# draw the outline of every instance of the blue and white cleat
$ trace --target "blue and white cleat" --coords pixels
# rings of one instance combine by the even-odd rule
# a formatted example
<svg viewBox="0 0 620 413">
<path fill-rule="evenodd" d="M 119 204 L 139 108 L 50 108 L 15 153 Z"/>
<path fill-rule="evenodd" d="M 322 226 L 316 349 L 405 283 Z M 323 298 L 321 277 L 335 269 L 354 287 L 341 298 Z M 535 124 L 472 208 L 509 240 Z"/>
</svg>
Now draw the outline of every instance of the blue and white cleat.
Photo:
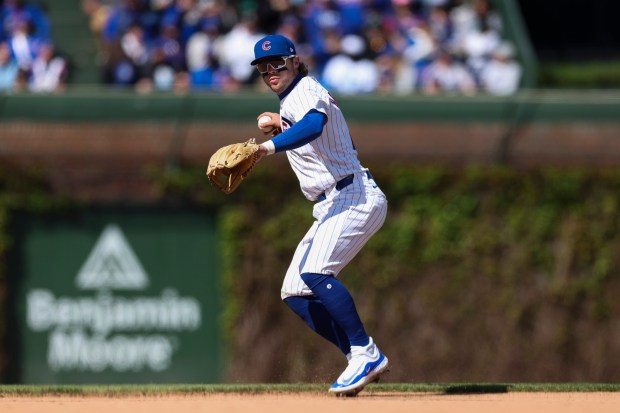
<svg viewBox="0 0 620 413">
<path fill-rule="evenodd" d="M 330 393 L 340 396 L 355 396 L 367 385 L 373 382 L 378 381 L 382 373 L 388 371 L 388 359 L 376 346 L 372 338 L 367 346 L 351 346 L 351 356 L 348 366 L 333 385 L 329 389 Z"/>
</svg>

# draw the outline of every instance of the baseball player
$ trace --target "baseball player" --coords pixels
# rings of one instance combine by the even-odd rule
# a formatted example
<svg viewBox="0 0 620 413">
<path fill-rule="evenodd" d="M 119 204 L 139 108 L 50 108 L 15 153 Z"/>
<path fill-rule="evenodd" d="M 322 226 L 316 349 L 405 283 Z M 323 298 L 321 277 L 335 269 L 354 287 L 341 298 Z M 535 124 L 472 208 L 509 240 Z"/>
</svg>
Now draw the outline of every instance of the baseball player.
<svg viewBox="0 0 620 413">
<path fill-rule="evenodd" d="M 298 57 L 293 43 L 282 35 L 268 35 L 257 42 L 254 48 L 255 59 L 250 63 L 256 67 L 266 85 L 279 96 L 280 113 L 263 112 L 256 119 L 269 115 L 271 122 L 260 126 L 278 127 L 282 132 L 258 146 L 258 158 L 280 152 L 286 152 L 290 164 L 299 180 L 301 189 L 306 198 L 315 202 L 313 210 L 314 222 L 297 247 L 284 279 L 281 294 L 283 301 L 316 332 L 337 346 L 347 357 L 349 364 L 328 391 L 340 395 L 355 395 L 388 369 L 388 360 L 365 330 L 351 295 L 337 276 L 382 225 L 386 216 L 388 202 L 368 169 L 361 166 L 342 112 L 328 91 L 315 79 L 309 76 L 307 67 Z"/>
</svg>

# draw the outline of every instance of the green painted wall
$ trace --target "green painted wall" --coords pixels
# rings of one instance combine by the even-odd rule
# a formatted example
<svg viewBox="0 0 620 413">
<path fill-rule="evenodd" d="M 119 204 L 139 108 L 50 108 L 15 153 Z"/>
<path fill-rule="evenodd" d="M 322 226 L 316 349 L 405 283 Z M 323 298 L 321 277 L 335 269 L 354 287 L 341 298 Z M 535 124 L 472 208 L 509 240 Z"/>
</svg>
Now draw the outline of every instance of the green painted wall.
<svg viewBox="0 0 620 413">
<path fill-rule="evenodd" d="M 14 248 L 8 270 L 10 290 L 14 296 L 13 333 L 9 339 L 15 341 L 9 381 L 29 384 L 108 383 L 202 383 L 219 382 L 224 362 L 220 334 L 219 318 L 221 309 L 215 218 L 203 211 L 169 210 L 150 208 L 91 208 L 70 214 L 38 216 L 21 216 L 17 219 Z"/>
<path fill-rule="evenodd" d="M 620 122 L 620 91 L 578 92 L 540 91 L 524 91 L 511 97 L 503 98 L 482 96 L 474 97 L 426 97 L 420 96 L 396 97 L 337 97 L 340 105 L 350 121 L 379 123 L 386 122 L 399 122 L 434 121 L 438 122 L 461 121 L 491 122 L 520 120 L 525 121 L 553 121 L 557 122 L 590 121 Z M 192 121 L 247 122 L 255 118 L 257 111 L 266 110 L 278 111 L 277 100 L 270 94 L 243 93 L 235 94 L 197 94 L 181 95 L 167 94 L 141 95 L 131 92 L 109 91 L 80 91 L 57 95 L 0 95 L 0 120 L 56 121 L 69 122 L 102 121 L 171 121 L 188 122 Z"/>
</svg>

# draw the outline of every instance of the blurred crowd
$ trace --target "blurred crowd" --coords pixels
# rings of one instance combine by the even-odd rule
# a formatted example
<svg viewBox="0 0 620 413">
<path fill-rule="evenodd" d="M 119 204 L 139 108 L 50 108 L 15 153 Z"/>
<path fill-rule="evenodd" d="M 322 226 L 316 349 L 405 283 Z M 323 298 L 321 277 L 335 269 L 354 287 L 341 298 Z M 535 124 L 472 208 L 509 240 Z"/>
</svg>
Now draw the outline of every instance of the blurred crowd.
<svg viewBox="0 0 620 413">
<path fill-rule="evenodd" d="M 53 92 L 63 90 L 66 85 L 69 68 L 68 60 L 57 53 L 52 39 L 49 20 L 44 10 L 36 3 L 25 0 L 0 0 L 0 92 L 30 91 L 35 92 Z"/>
<path fill-rule="evenodd" d="M 130 87 L 143 92 L 158 90 L 186 91 L 191 90 L 234 91 L 244 88 L 265 88 L 257 73 L 249 63 L 253 58 L 253 45 L 266 34 L 279 32 L 294 41 L 301 59 L 310 67 L 310 73 L 332 91 L 341 94 L 477 94 L 509 95 L 518 88 L 522 71 L 515 48 L 503 35 L 502 19 L 490 0 L 218 0 L 81 0 L 82 11 L 88 16 L 93 37 L 97 43 L 102 83 L 119 87 Z M 2 31 L 0 35 L 0 91 L 10 83 L 15 90 L 51 91 L 61 89 L 66 82 L 69 67 L 66 60 L 54 51 L 48 19 L 35 3 L 24 0 L 0 0 Z"/>
</svg>

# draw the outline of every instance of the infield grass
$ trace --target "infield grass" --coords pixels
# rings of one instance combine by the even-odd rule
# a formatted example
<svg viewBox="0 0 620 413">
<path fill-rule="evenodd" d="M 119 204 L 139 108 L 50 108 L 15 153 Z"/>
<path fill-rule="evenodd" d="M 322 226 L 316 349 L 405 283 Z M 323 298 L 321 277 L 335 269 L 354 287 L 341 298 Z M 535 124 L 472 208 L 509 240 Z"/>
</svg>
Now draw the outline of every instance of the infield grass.
<svg viewBox="0 0 620 413">
<path fill-rule="evenodd" d="M 242 394 L 297 393 L 326 393 L 328 384 L 133 384 L 131 385 L 0 385 L 0 397 L 15 396 L 83 396 L 113 397 L 128 396 L 202 395 L 231 393 Z M 497 383 L 452 383 L 434 384 L 412 383 L 388 383 L 386 384 L 372 384 L 366 387 L 365 392 L 433 393 L 440 394 L 474 394 L 520 392 L 620 392 L 620 383 L 511 383 L 507 384 Z"/>
</svg>

